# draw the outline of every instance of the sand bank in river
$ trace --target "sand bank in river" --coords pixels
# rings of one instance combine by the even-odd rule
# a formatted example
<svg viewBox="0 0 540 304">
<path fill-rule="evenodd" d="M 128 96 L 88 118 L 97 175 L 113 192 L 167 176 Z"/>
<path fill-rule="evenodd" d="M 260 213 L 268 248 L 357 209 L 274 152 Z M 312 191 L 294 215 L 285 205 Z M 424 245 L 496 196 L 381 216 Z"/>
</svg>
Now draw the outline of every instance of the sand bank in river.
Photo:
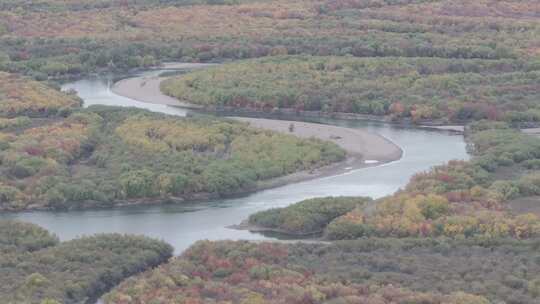
<svg viewBox="0 0 540 304">
<path fill-rule="evenodd" d="M 329 176 L 339 175 L 356 169 L 383 164 L 400 159 L 403 152 L 398 146 L 383 136 L 360 129 L 356 129 L 320 124 L 303 122 L 241 117 L 233 117 L 233 118 L 250 124 L 255 127 L 291 134 L 303 138 L 313 137 L 318 139 L 332 141 L 347 151 L 347 157 L 344 161 L 313 170 L 296 172 L 292 174 L 268 180 L 259 181 L 254 189 L 246 189 L 235 194 L 239 195 L 265 189 L 272 188 L 298 182 Z M 116 94 L 144 102 L 192 108 L 197 108 L 192 105 L 183 103 L 162 93 L 160 89 L 160 83 L 167 77 L 147 76 L 141 76 L 118 81 L 111 90 Z M 203 200 L 212 198 L 203 195 L 195 200 Z M 199 65 L 189 65 L 189 68 L 201 68 L 206 67 Z M 294 132 L 289 132 L 290 123 L 294 123 Z"/>
<path fill-rule="evenodd" d="M 193 108 L 199 108 L 195 105 L 192 105 L 178 101 L 177 99 L 161 93 L 160 88 L 160 83 L 169 77 L 160 77 L 157 75 L 149 75 L 124 79 L 114 84 L 111 90 L 115 93 L 119 95 L 133 99 L 138 101 L 156 104 L 179 106 Z M 169 64 L 166 64 L 159 69 L 172 69 L 170 70 L 187 69 L 192 70 L 205 68 L 213 64 L 187 63 L 173 63 Z"/>
<path fill-rule="evenodd" d="M 367 160 L 366 164 L 372 165 L 391 161 L 399 159 L 402 154 L 401 149 L 393 143 L 382 136 L 359 129 L 355 129 L 312 123 L 283 121 L 283 120 L 262 119 L 241 117 L 236 117 L 236 119 L 247 122 L 256 127 L 287 133 L 291 133 L 302 138 L 306 138 L 313 137 L 334 142 L 343 148 L 352 156 L 358 157 L 361 155 L 362 160 Z M 118 82 L 113 86 L 112 91 L 116 94 L 144 102 L 176 106 L 187 106 L 193 108 L 193 105 L 186 104 L 164 94 L 160 90 L 160 83 L 167 77 L 149 76 L 143 76 L 125 79 Z M 192 64 L 168 65 L 164 68 L 203 68 L 208 65 Z M 292 122 L 295 126 L 294 132 L 289 132 L 289 127 Z"/>
<path fill-rule="evenodd" d="M 348 156 L 345 161 L 314 170 L 297 172 L 286 176 L 266 181 L 259 182 L 259 189 L 270 188 L 300 181 L 308 180 L 328 176 L 339 175 L 356 169 L 383 164 L 400 159 L 403 152 L 399 147 L 389 140 L 380 135 L 362 130 L 314 123 L 242 117 L 231 117 L 231 118 L 248 123 L 254 127 L 290 134 L 303 138 L 315 138 L 334 142 L 346 151 Z M 290 124 L 294 124 L 294 132 L 290 131 Z"/>
<path fill-rule="evenodd" d="M 166 77 L 150 76 L 142 76 L 138 77 L 125 79 L 115 83 L 111 90 L 115 93 L 119 95 L 143 102 L 158 104 L 180 106 L 184 105 L 176 99 L 163 94 L 155 94 L 156 91 L 160 91 L 159 87 L 161 82 Z"/>
<path fill-rule="evenodd" d="M 312 137 L 333 142 L 335 143 L 352 155 L 360 155 L 366 160 L 381 162 L 386 162 L 395 160 L 400 158 L 402 153 L 401 149 L 389 140 L 379 135 L 362 130 L 322 124 L 293 121 L 254 118 L 238 117 L 233 117 L 233 119 L 246 122 L 255 127 L 291 134 L 303 138 L 308 138 Z M 294 127 L 294 131 L 290 132 L 291 123 Z"/>
</svg>

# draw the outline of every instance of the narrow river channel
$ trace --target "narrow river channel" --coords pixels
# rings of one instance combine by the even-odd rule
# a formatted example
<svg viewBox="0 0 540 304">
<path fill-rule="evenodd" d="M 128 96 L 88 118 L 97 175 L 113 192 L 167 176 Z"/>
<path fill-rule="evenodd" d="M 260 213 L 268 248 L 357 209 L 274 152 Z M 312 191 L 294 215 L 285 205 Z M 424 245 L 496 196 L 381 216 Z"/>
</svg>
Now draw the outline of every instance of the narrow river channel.
<svg viewBox="0 0 540 304">
<path fill-rule="evenodd" d="M 164 240 L 174 246 L 176 255 L 198 240 L 241 239 L 258 240 L 270 238 L 259 234 L 225 228 L 230 225 L 237 224 L 255 212 L 275 207 L 283 207 L 300 200 L 313 197 L 346 195 L 380 197 L 393 193 L 405 184 L 413 174 L 454 159 L 468 159 L 465 144 L 461 135 L 417 129 L 401 128 L 385 124 L 361 121 L 324 120 L 318 122 L 354 128 L 362 128 L 386 137 L 401 147 L 404 152 L 402 159 L 392 163 L 348 172 L 341 175 L 312 180 L 263 191 L 240 198 L 214 201 L 202 203 L 153 206 L 139 206 L 105 210 L 54 212 L 27 212 L 4 214 L 1 218 L 14 218 L 40 225 L 58 235 L 61 240 L 68 240 L 84 235 L 114 232 L 121 233 L 140 234 Z M 156 105 L 144 103 L 116 95 L 110 91 L 112 77 L 96 77 L 65 84 L 62 89 L 74 89 L 84 101 L 86 106 L 97 104 L 140 107 L 153 111 L 182 116 L 186 116 L 186 110 L 163 105 Z M 145 74 L 159 73 L 161 71 L 152 71 Z"/>
</svg>

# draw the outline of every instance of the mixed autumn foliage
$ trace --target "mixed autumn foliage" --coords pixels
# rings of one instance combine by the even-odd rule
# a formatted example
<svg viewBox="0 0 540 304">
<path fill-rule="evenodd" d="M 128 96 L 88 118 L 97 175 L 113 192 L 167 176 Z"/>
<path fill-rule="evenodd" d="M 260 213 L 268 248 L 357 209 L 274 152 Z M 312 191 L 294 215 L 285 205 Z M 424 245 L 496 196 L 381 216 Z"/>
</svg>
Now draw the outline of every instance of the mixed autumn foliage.
<svg viewBox="0 0 540 304">
<path fill-rule="evenodd" d="M 539 58 L 539 23 L 536 13 L 539 8 L 536 0 L 512 1 L 486 0 L 479 1 L 451 0 L 424 1 L 420 0 L 395 1 L 337 0 L 252 1 L 204 0 L 169 0 L 165 1 L 145 0 L 104 1 L 86 0 L 72 1 L 42 0 L 38 2 L 5 0 L 0 2 L 0 66 L 4 69 L 23 72 L 41 78 L 83 74 L 102 69 L 123 69 L 148 66 L 161 61 L 223 61 L 267 56 L 304 54 L 324 56 L 384 57 L 389 56 L 410 57 L 463 58 L 494 59 Z"/>
<path fill-rule="evenodd" d="M 360 58 L 329 56 L 276 56 L 265 58 L 231 63 L 195 72 L 165 81 L 162 85 L 163 92 L 178 99 L 212 108 L 246 108 L 256 111 L 270 111 L 276 109 L 287 109 L 299 112 L 305 111 L 353 113 L 386 116 L 396 120 L 409 120 L 416 123 L 424 121 L 444 123 L 484 119 L 501 120 L 518 123 L 538 123 L 540 119 L 540 110 L 537 103 L 540 93 L 538 86 L 540 79 L 540 63 L 535 61 L 422 58 L 385 57 L 381 58 Z"/>
<path fill-rule="evenodd" d="M 83 208 L 97 206 L 103 207 L 139 201 L 161 201 L 223 196 L 256 189 L 260 182 L 303 170 L 309 170 L 342 160 L 346 153 L 335 144 L 312 139 L 300 139 L 290 135 L 250 128 L 245 124 L 217 118 L 178 118 L 139 110 L 95 106 L 89 109 L 79 109 L 80 103 L 75 97 L 61 93 L 40 83 L 3 73 L 0 86 L 10 87 L 5 97 L 1 96 L 0 105 L 7 110 L 3 114 L 0 136 L 0 210 Z"/>
<path fill-rule="evenodd" d="M 0 297 L 3 303 L 56 304 L 82 303 L 96 298 L 127 277 L 167 261 L 172 254 L 172 247 L 166 243 L 144 237 L 113 234 L 103 234 L 90 237 L 86 237 L 59 243 L 58 238 L 39 226 L 10 220 L 1 220 L 0 225 Z"/>
<path fill-rule="evenodd" d="M 34 118 L 66 115 L 75 109 L 81 107 L 81 101 L 76 97 L 62 93 L 57 90 L 39 82 L 33 81 L 15 74 L 0 72 L 0 117 L 3 122 L 7 122 L 6 118 L 23 117 L 36 117 Z"/>
<path fill-rule="evenodd" d="M 319 199 L 316 204 L 304 201 L 285 208 L 260 212 L 250 216 L 249 223 L 264 228 L 269 228 L 292 234 L 300 234 L 312 228 L 310 222 L 312 215 L 319 210 L 318 205 L 324 206 L 332 210 L 335 219 L 327 222 L 317 229 L 324 230 L 324 237 L 331 240 L 340 239 L 354 239 L 364 237 L 439 237 L 464 238 L 477 237 L 492 238 L 511 237 L 519 239 L 536 238 L 540 237 L 540 218 L 533 214 L 514 214 L 509 210 L 508 201 L 515 198 L 540 194 L 540 179 L 537 165 L 540 157 L 540 140 L 511 129 L 503 123 L 480 122 L 470 126 L 468 138 L 473 156 L 472 161 L 452 161 L 445 165 L 438 166 L 428 171 L 416 174 L 404 188 L 391 196 L 379 199 L 373 204 L 360 205 L 349 211 L 350 204 L 333 198 Z M 512 167 L 513 176 L 502 176 L 500 172 Z"/>
<path fill-rule="evenodd" d="M 275 208 L 255 213 L 248 220 L 248 224 L 266 230 L 296 235 L 308 235 L 321 233 L 324 229 L 331 221 L 340 216 L 357 208 L 362 208 L 373 200 L 366 197 L 326 197 L 324 198 L 318 198 L 308 199 L 284 208 Z"/>
<path fill-rule="evenodd" d="M 105 297 L 106 304 L 148 303 L 206 303 L 210 304 L 225 303 L 261 304 L 265 303 L 302 304 L 334 303 L 405 304 L 414 303 L 437 304 L 537 303 L 540 285 L 540 262 L 537 254 L 538 242 L 507 240 L 501 240 L 488 244 L 477 240 L 461 241 L 442 239 L 427 240 L 409 239 L 364 239 L 355 241 L 337 242 L 330 244 L 291 244 L 220 241 L 216 242 L 202 241 L 197 243 L 180 256 L 157 268 L 126 280 Z"/>
<path fill-rule="evenodd" d="M 250 223 L 282 232 L 304 234 L 322 231 L 327 240 L 345 240 L 327 244 L 282 244 L 235 242 L 199 242 L 180 257 L 122 283 L 104 299 L 107 303 L 300 303 L 438 304 L 537 303 L 540 296 L 539 218 L 535 215 L 511 213 L 507 202 L 521 196 L 540 196 L 540 141 L 510 128 L 540 123 L 539 92 L 540 25 L 538 1 L 484 0 L 292 0 L 255 1 L 247 0 L 21 0 L 0 0 L 0 71 L 0 114 L 0 210 L 84 208 L 137 202 L 208 198 L 253 189 L 260 181 L 343 159 L 344 152 L 332 144 L 252 129 L 242 124 L 214 118 L 176 119 L 139 110 L 98 107 L 83 110 L 79 99 L 18 75 L 25 74 L 40 80 L 151 66 L 164 61 L 214 62 L 263 57 L 272 57 L 231 63 L 169 81 L 163 88 L 168 94 L 209 107 L 229 106 L 260 110 L 285 109 L 377 115 L 415 122 L 468 122 L 481 119 L 491 120 L 470 125 L 467 134 L 473 161 L 454 161 L 417 174 L 405 188 L 391 196 L 374 201 L 364 198 L 320 198 L 250 216 Z M 171 246 L 137 236 L 101 235 L 63 242 L 38 226 L 10 221 L 0 223 L 0 298 L 10 303 L 79 303 L 95 298 L 126 277 L 164 262 L 171 254 Z"/>
</svg>

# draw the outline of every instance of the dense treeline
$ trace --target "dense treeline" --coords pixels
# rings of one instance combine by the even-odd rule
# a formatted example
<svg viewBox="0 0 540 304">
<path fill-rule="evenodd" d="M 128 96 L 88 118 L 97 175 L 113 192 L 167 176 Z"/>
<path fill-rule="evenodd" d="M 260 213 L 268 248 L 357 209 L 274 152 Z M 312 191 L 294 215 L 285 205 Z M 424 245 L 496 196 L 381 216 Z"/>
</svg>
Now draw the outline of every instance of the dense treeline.
<svg viewBox="0 0 540 304">
<path fill-rule="evenodd" d="M 106 303 L 124 304 L 131 303 L 244 303 L 395 303 L 458 304 L 517 303 L 529 304 L 537 303 L 540 284 L 540 265 L 537 253 L 538 241 L 497 240 L 490 243 L 473 240 L 466 241 L 402 239 L 363 239 L 356 241 L 339 242 L 331 244 L 300 244 L 257 243 L 224 241 L 218 242 L 200 242 L 188 249 L 183 255 L 156 269 L 127 280 L 105 297 Z"/>
<path fill-rule="evenodd" d="M 57 238 L 38 226 L 32 224 L 2 220 L 0 224 L 0 292 L 0 297 L 4 303 L 27 303 L 54 304 L 83 303 L 90 299 L 95 299 L 125 278 L 164 262 L 172 256 L 172 247 L 165 243 L 144 237 L 113 234 L 105 234 L 81 238 L 70 241 L 59 243 Z"/>
<path fill-rule="evenodd" d="M 62 93 L 42 83 L 30 80 L 26 78 L 13 74 L 0 72 L 0 116 L 2 128 L 13 125 L 23 124 L 15 120 L 9 121 L 4 118 L 17 118 L 18 120 L 25 119 L 24 116 L 37 117 L 66 116 L 76 109 L 81 107 L 81 102 L 79 98 L 75 96 Z"/>
<path fill-rule="evenodd" d="M 256 213 L 250 216 L 248 220 L 248 224 L 256 227 L 281 232 L 298 235 L 304 235 L 321 233 L 326 226 L 334 219 L 351 211 L 356 208 L 360 208 L 371 201 L 371 198 L 357 197 L 328 197 L 320 198 L 308 199 L 289 206 L 284 208 L 275 208 Z"/>
<path fill-rule="evenodd" d="M 251 223 L 290 233 L 324 232 L 326 239 L 357 239 L 326 244 L 281 244 L 234 242 L 200 242 L 171 262 L 124 282 L 105 299 L 109 303 L 414 303 L 437 304 L 537 303 L 540 296 L 539 217 L 508 212 L 508 200 L 523 196 L 540 195 L 540 140 L 526 137 L 510 127 L 540 123 L 538 102 L 540 26 L 537 1 L 485 0 L 346 0 L 240 1 L 216 0 L 118 0 L 28 1 L 0 0 L 0 71 L 27 74 L 39 80 L 151 66 L 167 61 L 212 62 L 273 56 L 267 59 L 242 62 L 191 74 L 164 85 L 169 94 L 203 105 L 243 107 L 265 110 L 276 108 L 383 115 L 411 121 L 460 122 L 483 119 L 503 121 L 474 123 L 467 134 L 473 161 L 455 161 L 416 175 L 402 191 L 374 202 L 364 198 L 321 198 L 250 216 Z M 335 145 L 252 129 L 240 123 L 211 118 L 179 119 L 138 110 L 98 107 L 82 110 L 78 99 L 12 74 L 0 73 L 0 210 L 43 208 L 77 208 L 154 200 L 158 201 L 222 196 L 254 188 L 259 181 L 342 160 L 345 153 Z M 172 252 L 169 245 L 141 237 L 102 235 L 60 243 L 55 236 L 36 226 L 15 222 L 1 222 L 0 227 L 0 298 L 10 303 L 80 303 L 96 297 L 127 276 L 164 262 Z"/>
<path fill-rule="evenodd" d="M 279 56 L 232 63 L 211 68 L 168 80 L 162 84 L 162 90 L 167 94 L 189 102 L 209 107 L 228 107 L 270 111 L 276 108 L 306 111 L 341 112 L 389 116 L 393 119 L 406 119 L 415 122 L 429 121 L 448 122 L 459 122 L 483 119 L 505 120 L 514 123 L 538 123 L 540 119 L 540 110 L 537 103 L 539 96 L 540 68 L 539 63 L 514 60 L 471 60 L 420 58 L 351 58 L 341 57 Z"/>
<path fill-rule="evenodd" d="M 147 200 L 161 201 L 217 197 L 256 189 L 259 182 L 303 170 L 309 170 L 343 160 L 346 152 L 334 144 L 313 139 L 300 139 L 293 136 L 251 128 L 247 124 L 216 118 L 180 118 L 147 112 L 142 110 L 97 106 L 81 110 L 79 100 L 36 82 L 7 74 L 1 74 L 0 86 L 7 88 L 6 94 L 0 97 L 0 115 L 7 117 L 0 120 L 0 206 L 0 210 L 16 210 L 38 208 L 58 209 L 103 206 Z"/>
<path fill-rule="evenodd" d="M 77 0 L 73 1 L 51 0 L 3 0 L 0 4 L 0 10 L 24 10 L 25 12 L 34 11 L 56 12 L 63 11 L 75 11 L 99 9 L 128 8 L 146 9 L 160 5 L 182 6 L 189 5 L 203 5 L 236 4 L 248 1 L 244 0 L 128 0 L 124 1 L 120 0 Z"/>
<path fill-rule="evenodd" d="M 0 251 L 4 256 L 12 253 L 31 252 L 53 246 L 57 245 L 59 241 L 57 237 L 51 234 L 46 230 L 36 225 L 18 221 L 6 220 L 2 220 L 0 223 Z"/>
<path fill-rule="evenodd" d="M 453 161 L 425 172 L 416 174 L 404 189 L 391 196 L 380 199 L 372 204 L 357 207 L 321 227 L 327 239 L 352 239 L 369 236 L 384 237 L 434 237 L 443 236 L 455 238 L 467 238 L 480 236 L 486 238 L 514 237 L 519 239 L 540 237 L 540 218 L 533 214 L 512 214 L 509 210 L 508 201 L 515 198 L 540 194 L 540 178 L 537 170 L 540 156 L 540 139 L 534 138 L 509 128 L 506 124 L 483 121 L 471 125 L 468 134 L 468 139 L 474 158 L 470 161 Z M 332 198 L 322 198 L 314 206 L 301 202 L 286 208 L 260 212 L 251 216 L 249 222 L 255 225 L 275 229 L 294 234 L 304 232 L 303 223 L 311 221 L 312 213 L 317 213 L 319 204 L 336 210 L 344 210 L 350 206 Z M 501 174 L 511 168 L 512 175 Z M 302 208 L 302 212 L 295 211 Z"/>
<path fill-rule="evenodd" d="M 76 208 L 95 205 L 109 205 L 115 202 L 143 199 L 194 198 L 199 194 L 217 196 L 252 190 L 257 187 L 257 182 L 303 170 L 307 170 L 342 160 L 346 154 L 334 144 L 315 140 L 304 140 L 288 135 L 253 129 L 244 124 L 216 119 L 177 119 L 144 111 L 105 107 L 96 107 L 72 115 L 61 122 L 46 126 L 28 129 L 17 136 L 7 137 L 2 154 L 2 168 L 5 174 L 2 180 L 2 208 L 7 209 L 19 209 L 36 207 L 57 208 Z M 22 188 L 20 182 L 27 182 L 29 186 Z"/>
<path fill-rule="evenodd" d="M 538 56 L 538 21 L 534 14 L 536 2 L 532 0 L 522 1 L 484 1 L 480 2 L 441 0 L 435 1 L 338 1 L 330 0 L 308 1 L 304 0 L 286 1 L 192 1 L 188 0 L 168 1 L 98 1 L 90 0 L 70 1 L 42 0 L 29 6 L 27 1 L 1 1 L 0 26 L 0 66 L 11 71 L 22 71 L 40 78 L 79 74 L 104 69 L 123 69 L 146 66 L 163 61 L 217 61 L 258 57 L 271 55 L 298 54 L 368 57 L 382 56 L 499 59 Z"/>
</svg>

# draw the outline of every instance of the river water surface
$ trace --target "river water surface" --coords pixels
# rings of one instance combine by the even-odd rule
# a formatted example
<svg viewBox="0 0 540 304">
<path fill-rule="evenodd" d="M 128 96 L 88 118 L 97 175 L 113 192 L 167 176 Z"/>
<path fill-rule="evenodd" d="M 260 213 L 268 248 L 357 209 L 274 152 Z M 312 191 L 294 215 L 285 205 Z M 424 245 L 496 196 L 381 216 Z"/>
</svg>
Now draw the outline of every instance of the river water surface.
<svg viewBox="0 0 540 304">
<path fill-rule="evenodd" d="M 68 240 L 85 235 L 114 232 L 121 233 L 140 234 L 163 240 L 173 245 L 177 254 L 198 240 L 242 239 L 259 240 L 269 238 L 260 234 L 226 228 L 227 226 L 239 223 L 255 212 L 275 207 L 283 207 L 306 198 L 326 196 L 370 196 L 376 198 L 391 194 L 406 184 L 413 174 L 454 159 L 468 159 L 462 136 L 448 133 L 397 127 L 385 124 L 361 121 L 348 121 L 326 120 L 320 122 L 343 126 L 365 129 L 389 138 L 404 150 L 403 158 L 393 163 L 351 171 L 342 175 L 322 178 L 288 185 L 255 193 L 241 198 L 220 200 L 202 203 L 153 206 L 138 206 L 104 210 L 53 212 L 24 212 L 0 215 L 1 218 L 13 218 L 37 224 L 55 233 L 62 240 Z M 74 89 L 84 101 L 86 106 L 96 104 L 138 107 L 174 115 L 185 116 L 188 111 L 168 106 L 148 104 L 116 95 L 110 91 L 111 77 L 96 77 L 65 84 L 62 89 Z M 145 74 L 159 73 L 152 71 Z"/>
</svg>

